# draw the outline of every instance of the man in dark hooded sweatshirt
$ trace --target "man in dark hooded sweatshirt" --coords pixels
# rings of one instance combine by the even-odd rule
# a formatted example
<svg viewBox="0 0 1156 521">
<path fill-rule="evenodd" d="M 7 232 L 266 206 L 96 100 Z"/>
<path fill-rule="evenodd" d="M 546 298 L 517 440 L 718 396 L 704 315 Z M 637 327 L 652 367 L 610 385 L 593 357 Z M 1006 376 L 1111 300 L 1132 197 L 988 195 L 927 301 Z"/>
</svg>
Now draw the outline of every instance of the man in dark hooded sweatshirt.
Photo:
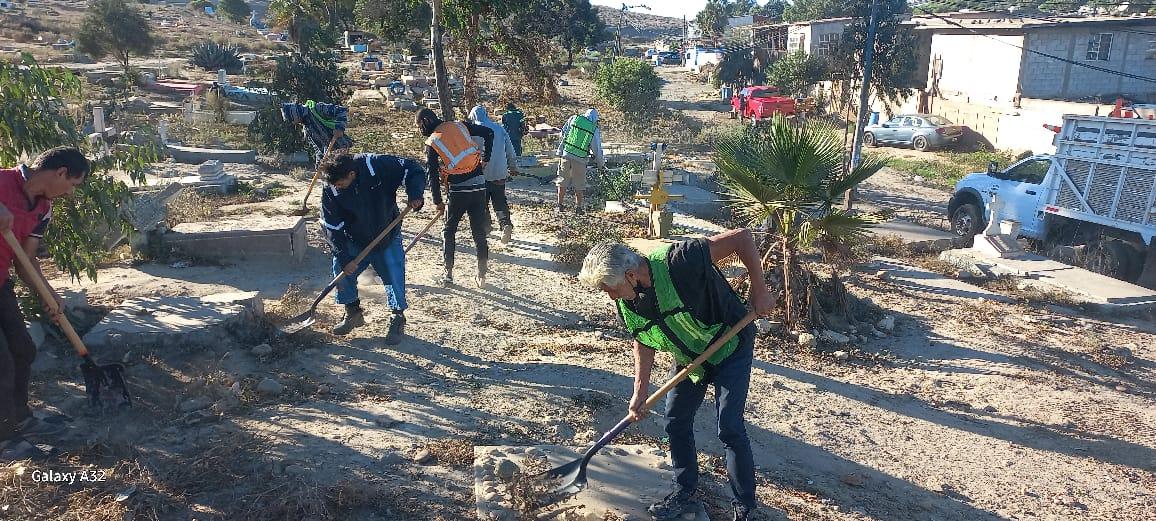
<svg viewBox="0 0 1156 521">
<path fill-rule="evenodd" d="M 428 172 L 433 199 L 440 211 L 445 209 L 441 193 L 442 185 L 446 186 L 449 204 L 443 236 L 444 275 L 439 281 L 442 286 L 452 286 L 457 228 L 463 216 L 469 214 L 471 231 L 476 247 L 478 263 L 478 274 L 475 281 L 479 288 L 484 286 L 489 254 L 486 225 L 489 221 L 484 169 L 490 158 L 494 140 L 494 132 L 487 127 L 467 121 L 442 121 L 431 109 L 422 109 L 416 115 L 416 123 L 422 135 L 427 137 L 426 148 Z M 483 150 L 478 150 L 478 144 L 472 138 L 476 136 L 483 139 Z"/>
<path fill-rule="evenodd" d="M 401 226 L 396 227 L 358 264 L 351 263 L 400 213 L 396 202 L 397 190 L 404 186 L 409 208 L 420 211 L 424 203 L 426 173 L 418 162 L 411 159 L 382 154 L 356 154 L 341 153 L 321 164 L 328 183 L 322 194 L 321 221 L 333 253 L 332 271 L 334 276 L 342 272 L 347 274 L 336 287 L 336 302 L 345 307 L 345 317 L 333 329 L 333 333 L 342 335 L 365 323 L 357 288 L 357 276 L 371 265 L 385 284 L 392 315 L 385 343 L 391 345 L 398 344 L 404 332 L 406 303 L 405 292 L 405 255 L 402 245 Z"/>
</svg>

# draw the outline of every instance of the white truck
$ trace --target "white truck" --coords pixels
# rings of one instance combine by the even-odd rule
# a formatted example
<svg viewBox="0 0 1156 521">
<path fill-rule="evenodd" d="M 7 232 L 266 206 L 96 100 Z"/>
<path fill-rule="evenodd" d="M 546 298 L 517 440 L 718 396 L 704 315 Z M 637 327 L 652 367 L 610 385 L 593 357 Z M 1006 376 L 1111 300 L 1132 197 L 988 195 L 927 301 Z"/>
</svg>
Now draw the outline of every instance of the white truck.
<svg viewBox="0 0 1156 521">
<path fill-rule="evenodd" d="M 1022 224 L 1020 235 L 1031 240 L 1048 256 L 1116 278 L 1150 287 L 1156 286 L 1156 121 L 1093 116 L 1065 115 L 1062 126 L 1055 139 L 1056 155 L 1033 155 L 1001 170 L 993 163 L 986 173 L 969 174 L 958 183 L 947 208 L 953 232 L 970 238 L 986 228 L 992 194 L 997 194 L 1003 205 L 999 220 L 1012 219 Z"/>
</svg>

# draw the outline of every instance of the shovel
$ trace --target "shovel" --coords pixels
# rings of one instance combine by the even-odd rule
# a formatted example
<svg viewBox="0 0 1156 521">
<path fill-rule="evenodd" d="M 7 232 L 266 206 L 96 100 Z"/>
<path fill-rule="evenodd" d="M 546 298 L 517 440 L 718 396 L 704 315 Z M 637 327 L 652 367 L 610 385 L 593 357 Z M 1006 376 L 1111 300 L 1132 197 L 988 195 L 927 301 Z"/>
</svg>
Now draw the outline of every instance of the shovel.
<svg viewBox="0 0 1156 521">
<path fill-rule="evenodd" d="M 290 335 L 300 331 L 312 325 L 315 321 L 314 314 L 320 302 L 336 287 L 337 283 L 345 277 L 346 273 L 342 271 L 325 287 L 312 303 L 309 309 L 303 313 L 290 319 L 289 324 L 279 329 L 279 335 Z M 404 217 L 412 210 L 407 205 L 400 213 L 375 239 L 362 249 L 361 253 L 351 262 L 356 265 L 360 263 L 392 229 L 399 225 Z"/>
<path fill-rule="evenodd" d="M 588 463 L 597 452 L 615 438 L 633 422 L 627 417 L 619 422 L 590 447 L 580 458 L 540 474 L 541 478 L 547 480 L 558 480 L 561 484 L 553 490 L 553 497 L 548 504 L 556 502 L 566 496 L 576 494 L 585 488 L 587 482 L 586 469 Z M 698 367 L 758 316 L 755 312 L 751 311 L 735 325 L 729 329 L 690 364 L 677 373 L 673 378 L 648 397 L 644 405 L 644 409 L 651 408 L 672 389 L 688 377 L 690 373 Z"/>
<path fill-rule="evenodd" d="M 413 246 L 421 239 L 438 220 L 444 212 L 440 208 L 430 221 L 412 240 L 409 245 L 405 248 L 404 253 L 408 253 Z"/>
<path fill-rule="evenodd" d="M 319 161 L 306 194 L 303 200 L 302 207 L 294 212 L 295 215 L 306 215 L 308 212 L 308 200 L 317 181 L 321 170 L 321 166 L 332 150 L 338 137 L 334 135 L 327 147 L 322 157 Z"/>
<path fill-rule="evenodd" d="M 131 406 L 131 397 L 123 376 L 124 368 L 122 364 L 96 365 L 83 342 L 63 313 L 63 308 L 56 322 L 82 359 L 80 366 L 84 380 L 86 392 L 92 405 L 98 407 L 105 402 L 119 406 Z M 41 277 L 38 271 L 10 230 L 4 230 L 3 234 L 4 238 L 41 298 L 45 302 L 56 302 L 56 294 Z"/>
</svg>

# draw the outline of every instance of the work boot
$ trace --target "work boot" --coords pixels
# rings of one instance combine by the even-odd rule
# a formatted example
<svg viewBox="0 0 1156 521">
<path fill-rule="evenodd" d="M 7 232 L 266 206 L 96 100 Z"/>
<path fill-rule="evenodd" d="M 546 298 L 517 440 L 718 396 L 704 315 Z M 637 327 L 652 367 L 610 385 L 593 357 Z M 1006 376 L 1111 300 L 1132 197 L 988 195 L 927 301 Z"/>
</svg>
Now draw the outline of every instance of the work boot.
<svg viewBox="0 0 1156 521">
<path fill-rule="evenodd" d="M 359 301 L 345 305 L 345 314 L 342 320 L 332 328 L 332 332 L 336 335 L 343 335 L 347 334 L 355 328 L 361 326 L 365 325 L 364 314 Z"/>
<path fill-rule="evenodd" d="M 513 228 L 512 224 L 507 224 L 502 227 L 502 237 L 501 241 L 503 245 L 508 245 L 512 238 Z"/>
<path fill-rule="evenodd" d="M 649 506 L 648 511 L 655 521 L 672 521 L 680 518 L 683 514 L 695 512 L 699 506 L 699 501 L 694 499 L 692 490 L 677 488 L 676 490 L 667 495 L 664 499 Z"/>
<path fill-rule="evenodd" d="M 395 311 L 391 319 L 387 335 L 384 342 L 388 345 L 399 345 L 404 334 L 404 327 L 406 323 L 406 319 L 403 313 L 399 311 Z"/>
<path fill-rule="evenodd" d="M 434 282 L 438 285 L 444 288 L 447 288 L 454 285 L 454 279 L 453 281 L 452 271 L 446 269 L 440 277 L 436 278 Z"/>
</svg>

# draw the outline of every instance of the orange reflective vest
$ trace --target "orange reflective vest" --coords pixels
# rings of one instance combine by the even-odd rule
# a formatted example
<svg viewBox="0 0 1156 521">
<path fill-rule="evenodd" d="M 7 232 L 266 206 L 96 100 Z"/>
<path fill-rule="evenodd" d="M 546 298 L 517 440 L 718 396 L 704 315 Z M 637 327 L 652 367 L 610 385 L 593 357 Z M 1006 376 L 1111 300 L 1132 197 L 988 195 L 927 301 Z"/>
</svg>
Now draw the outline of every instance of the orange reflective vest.
<svg viewBox="0 0 1156 521">
<path fill-rule="evenodd" d="M 443 184 L 448 183 L 449 176 L 467 174 L 474 171 L 481 163 L 481 153 L 476 143 L 471 137 L 467 127 L 459 121 L 448 121 L 439 125 L 426 141 L 427 145 L 433 147 L 439 157 L 440 163 L 440 174 Z"/>
</svg>

